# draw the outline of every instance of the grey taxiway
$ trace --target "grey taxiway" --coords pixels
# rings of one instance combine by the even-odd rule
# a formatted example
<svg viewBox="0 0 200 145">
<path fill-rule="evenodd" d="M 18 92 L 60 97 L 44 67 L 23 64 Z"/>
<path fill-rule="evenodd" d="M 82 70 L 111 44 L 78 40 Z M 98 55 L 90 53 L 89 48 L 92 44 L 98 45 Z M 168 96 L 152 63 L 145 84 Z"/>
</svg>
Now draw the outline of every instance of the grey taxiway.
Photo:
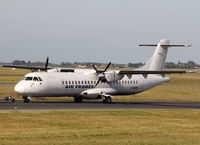
<svg viewBox="0 0 200 145">
<path fill-rule="evenodd" d="M 1 100 L 0 103 L 0 110 L 2 111 L 6 110 L 11 111 L 15 109 L 23 111 L 24 110 L 36 110 L 34 111 L 41 110 L 90 110 L 108 110 L 135 109 L 193 109 L 197 110 L 200 109 L 200 102 L 147 102 L 137 101 L 133 102 L 119 101 L 115 101 L 110 104 L 105 104 L 99 101 L 86 101 L 82 103 L 75 103 L 72 101 L 32 101 L 29 103 L 25 103 L 21 100 L 18 100 L 13 103 L 8 101 L 5 101 Z"/>
</svg>

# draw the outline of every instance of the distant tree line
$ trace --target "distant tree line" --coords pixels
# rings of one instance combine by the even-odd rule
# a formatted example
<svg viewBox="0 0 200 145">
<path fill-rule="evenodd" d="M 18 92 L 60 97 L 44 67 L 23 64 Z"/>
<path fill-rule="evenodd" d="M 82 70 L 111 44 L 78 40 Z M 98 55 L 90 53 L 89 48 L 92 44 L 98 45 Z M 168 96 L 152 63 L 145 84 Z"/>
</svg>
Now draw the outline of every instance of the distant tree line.
<svg viewBox="0 0 200 145">
<path fill-rule="evenodd" d="M 96 65 L 98 67 L 105 66 L 108 64 L 104 63 L 88 62 L 75 62 L 73 63 L 69 62 L 65 61 L 67 62 L 62 62 L 59 64 L 57 64 L 49 63 L 49 66 L 60 67 L 91 67 L 92 65 Z M 200 65 L 197 64 L 193 61 L 191 60 L 186 63 L 183 63 L 179 61 L 178 63 L 170 62 L 166 62 L 165 64 L 165 68 L 178 68 L 187 69 L 191 69 L 195 68 L 200 67 Z M 31 66 L 44 66 L 45 64 L 45 62 L 35 62 L 27 61 L 27 62 L 23 60 L 15 60 L 11 63 L 14 65 L 18 65 Z M 127 67 L 138 68 L 144 65 L 144 63 L 128 63 L 127 65 L 125 64 L 112 64 L 113 67 L 117 67 L 122 68 Z"/>
<path fill-rule="evenodd" d="M 128 67 L 138 68 L 144 65 L 143 63 L 128 63 Z"/>
<path fill-rule="evenodd" d="M 165 68 L 178 68 L 189 69 L 193 69 L 199 67 L 200 67 L 200 66 L 193 61 L 189 60 L 191 61 L 186 62 L 188 63 L 183 63 L 179 61 L 177 64 L 176 64 L 172 62 L 166 62 L 165 64 Z"/>
<path fill-rule="evenodd" d="M 14 65 L 18 65 L 29 66 L 45 66 L 45 62 L 38 62 L 40 61 L 36 62 L 27 61 L 27 62 L 23 60 L 15 60 L 11 63 Z M 49 65 L 54 66 L 56 66 L 56 64 L 50 63 L 49 64 Z"/>
</svg>

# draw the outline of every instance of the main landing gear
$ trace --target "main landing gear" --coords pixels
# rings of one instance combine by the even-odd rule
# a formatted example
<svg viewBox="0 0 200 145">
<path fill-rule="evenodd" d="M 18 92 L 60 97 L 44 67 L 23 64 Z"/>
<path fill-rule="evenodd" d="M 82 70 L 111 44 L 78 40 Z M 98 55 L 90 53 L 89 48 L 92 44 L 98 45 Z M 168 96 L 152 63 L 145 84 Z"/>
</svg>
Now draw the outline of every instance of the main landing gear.
<svg viewBox="0 0 200 145">
<path fill-rule="evenodd" d="M 27 96 L 23 96 L 24 102 L 25 103 L 29 103 L 31 99 L 31 97 Z"/>
<path fill-rule="evenodd" d="M 103 104 L 104 103 L 108 103 L 109 105 L 112 101 L 112 98 L 109 96 L 105 97 L 102 97 Z"/>
<path fill-rule="evenodd" d="M 74 97 L 74 102 L 77 103 L 82 103 L 82 101 L 83 99 L 79 97 Z"/>
</svg>

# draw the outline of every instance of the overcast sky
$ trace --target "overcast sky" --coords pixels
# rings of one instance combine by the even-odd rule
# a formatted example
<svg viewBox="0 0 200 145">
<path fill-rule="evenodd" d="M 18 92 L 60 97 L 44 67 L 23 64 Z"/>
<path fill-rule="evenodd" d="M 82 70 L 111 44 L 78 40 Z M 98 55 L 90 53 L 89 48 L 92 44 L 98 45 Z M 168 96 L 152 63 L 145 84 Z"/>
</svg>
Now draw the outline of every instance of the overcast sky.
<svg viewBox="0 0 200 145">
<path fill-rule="evenodd" d="M 50 56 L 50 62 L 59 63 L 63 61 L 77 62 L 107 62 L 112 61 L 113 63 L 146 62 L 153 53 L 155 48 L 147 47 L 139 47 L 138 44 L 143 43 L 156 43 L 163 39 L 169 39 L 174 44 L 192 44 L 192 48 L 170 48 L 167 59 L 169 61 L 178 62 L 179 60 L 183 62 L 190 60 L 200 63 L 200 0 L 0 0 L 0 62 L 10 62 L 17 59 L 29 61 L 45 61 L 46 57 Z"/>
</svg>

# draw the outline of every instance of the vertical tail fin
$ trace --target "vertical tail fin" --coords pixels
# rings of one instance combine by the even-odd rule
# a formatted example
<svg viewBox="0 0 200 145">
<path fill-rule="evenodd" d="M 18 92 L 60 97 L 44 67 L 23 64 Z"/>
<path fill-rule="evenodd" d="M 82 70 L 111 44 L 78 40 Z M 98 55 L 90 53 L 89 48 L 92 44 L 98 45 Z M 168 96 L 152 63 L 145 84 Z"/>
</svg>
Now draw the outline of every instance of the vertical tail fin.
<svg viewBox="0 0 200 145">
<path fill-rule="evenodd" d="M 142 44 L 138 46 L 156 46 L 156 49 L 153 55 L 144 66 L 138 69 L 139 70 L 157 70 L 159 71 L 164 69 L 165 62 L 169 46 L 170 47 L 189 47 L 192 45 L 170 45 L 170 41 L 165 39 L 161 40 L 157 45 L 155 44 Z"/>
</svg>

